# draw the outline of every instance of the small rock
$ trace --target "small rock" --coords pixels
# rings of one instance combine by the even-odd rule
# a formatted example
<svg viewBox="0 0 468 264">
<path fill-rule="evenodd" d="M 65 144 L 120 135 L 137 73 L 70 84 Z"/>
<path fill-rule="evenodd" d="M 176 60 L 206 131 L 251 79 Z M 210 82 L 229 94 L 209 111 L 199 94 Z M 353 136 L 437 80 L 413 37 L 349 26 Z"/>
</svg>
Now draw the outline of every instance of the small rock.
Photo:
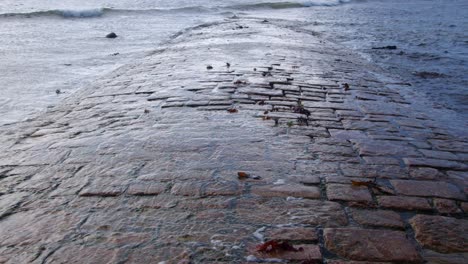
<svg viewBox="0 0 468 264">
<path fill-rule="evenodd" d="M 421 71 L 423 72 L 414 72 L 413 75 L 417 76 L 424 79 L 437 78 L 439 78 L 448 77 L 444 74 L 443 74 L 435 72 Z"/>
<path fill-rule="evenodd" d="M 117 38 L 117 34 L 113 32 L 112 32 L 108 34 L 107 33 L 106 38 Z"/>
<path fill-rule="evenodd" d="M 210 65 L 209 64 L 206 68 L 208 69 L 206 70 L 212 70 L 214 68 Z"/>
<path fill-rule="evenodd" d="M 398 47 L 393 45 L 391 46 L 376 47 L 371 48 L 374 49 L 381 49 L 396 50 L 397 48 Z"/>
<path fill-rule="evenodd" d="M 61 94 L 61 90 L 59 89 L 58 89 L 55 91 L 57 95 L 60 94 Z"/>
<path fill-rule="evenodd" d="M 343 86 L 345 91 L 347 91 L 351 88 L 350 87 L 348 83 L 344 83 Z"/>
</svg>

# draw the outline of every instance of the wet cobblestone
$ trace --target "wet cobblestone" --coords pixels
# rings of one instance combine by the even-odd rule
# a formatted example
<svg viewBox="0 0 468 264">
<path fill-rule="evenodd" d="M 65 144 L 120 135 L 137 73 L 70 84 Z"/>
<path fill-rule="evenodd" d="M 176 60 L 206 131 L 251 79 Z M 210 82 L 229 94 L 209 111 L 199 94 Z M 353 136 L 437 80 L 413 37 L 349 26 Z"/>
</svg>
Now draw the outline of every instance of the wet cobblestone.
<svg viewBox="0 0 468 264">
<path fill-rule="evenodd" d="M 97 81 L 94 85 L 79 91 L 61 104 L 30 120 L 0 128 L 0 263 L 235 263 L 262 262 L 276 258 L 295 263 L 462 263 L 468 251 L 466 244 L 468 153 L 468 139 L 453 136 L 424 112 L 411 104 L 414 99 L 400 93 L 398 82 L 378 79 L 383 73 L 363 59 L 340 47 L 305 32 L 293 30 L 289 22 L 272 20 L 267 23 L 253 19 L 234 19 L 190 29 L 145 59 L 123 67 Z M 255 247 L 267 240 L 285 240 L 303 251 L 262 253 Z M 239 172 L 245 172 L 248 176 L 239 178 Z"/>
</svg>

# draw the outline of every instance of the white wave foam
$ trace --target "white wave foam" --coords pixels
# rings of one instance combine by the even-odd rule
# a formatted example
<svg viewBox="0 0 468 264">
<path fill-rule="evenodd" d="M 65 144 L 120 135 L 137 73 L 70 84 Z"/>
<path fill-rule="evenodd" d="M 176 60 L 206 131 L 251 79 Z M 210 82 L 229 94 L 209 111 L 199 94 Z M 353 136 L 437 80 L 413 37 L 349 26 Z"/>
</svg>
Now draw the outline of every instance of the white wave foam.
<svg viewBox="0 0 468 264">
<path fill-rule="evenodd" d="M 49 10 L 29 12 L 9 13 L 0 13 L 0 17 L 21 17 L 42 16 L 59 16 L 65 18 L 86 18 L 99 17 L 103 15 L 105 11 L 109 10 L 105 8 L 96 8 L 94 9 L 85 9 L 79 10 L 67 9 L 63 9 Z"/>
<path fill-rule="evenodd" d="M 99 9 L 95 9 L 75 10 L 55 10 L 54 13 L 66 18 L 82 18 L 99 17 L 103 15 L 105 10 L 102 8 L 97 8 Z"/>
</svg>

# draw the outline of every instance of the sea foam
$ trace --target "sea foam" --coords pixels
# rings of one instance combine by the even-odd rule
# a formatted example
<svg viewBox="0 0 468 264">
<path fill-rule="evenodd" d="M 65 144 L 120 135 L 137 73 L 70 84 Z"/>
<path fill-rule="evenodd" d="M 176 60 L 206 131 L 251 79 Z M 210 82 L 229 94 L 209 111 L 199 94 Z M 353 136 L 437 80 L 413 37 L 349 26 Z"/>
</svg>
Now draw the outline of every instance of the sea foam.
<svg viewBox="0 0 468 264">
<path fill-rule="evenodd" d="M 104 8 L 97 8 L 95 9 L 73 10 L 66 10 L 68 9 L 62 10 L 57 10 L 51 11 L 54 13 L 63 17 L 68 18 L 82 18 L 99 17 L 103 15 L 105 10 Z"/>
<path fill-rule="evenodd" d="M 59 16 L 65 18 L 86 18 L 99 17 L 103 15 L 109 9 L 103 8 L 97 8 L 93 9 L 76 9 L 78 10 L 70 9 L 63 9 L 45 10 L 30 12 L 6 13 L 0 13 L 0 18 L 3 17 L 40 17 L 55 16 Z"/>
</svg>

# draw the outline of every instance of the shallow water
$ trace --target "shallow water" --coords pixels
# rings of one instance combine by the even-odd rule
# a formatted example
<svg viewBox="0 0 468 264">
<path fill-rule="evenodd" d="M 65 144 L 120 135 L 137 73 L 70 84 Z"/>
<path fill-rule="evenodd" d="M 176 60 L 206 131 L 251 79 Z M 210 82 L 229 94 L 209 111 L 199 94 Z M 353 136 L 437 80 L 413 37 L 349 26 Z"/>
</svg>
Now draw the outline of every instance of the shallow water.
<svg viewBox="0 0 468 264">
<path fill-rule="evenodd" d="M 333 8 L 326 10 L 320 9 L 316 11 L 319 24 L 318 30 L 329 38 L 340 42 L 366 55 L 373 61 L 390 71 L 400 76 L 404 80 L 411 83 L 416 92 L 421 92 L 432 102 L 434 107 L 452 109 L 468 118 L 468 52 L 467 34 L 468 30 L 468 1 L 399 1 L 379 1 L 345 6 L 341 9 Z M 376 50 L 372 47 L 384 47 L 390 45 L 396 45 L 398 50 Z M 334 16 L 329 14 L 333 12 Z"/>
<path fill-rule="evenodd" d="M 42 16 L 27 18 L 10 17 L 0 18 L 1 23 L 0 32 L 0 70 L 1 74 L 0 79 L 0 112 L 2 116 L 0 123 L 15 122 L 50 105 L 54 105 L 63 98 L 82 86 L 90 83 L 96 78 L 125 64 L 130 63 L 143 57 L 156 48 L 162 42 L 178 31 L 190 26 L 210 21 L 205 16 L 193 13 L 177 13 L 178 19 L 174 19 L 174 14 L 164 14 L 156 16 L 151 14 L 127 15 L 114 15 L 82 19 L 78 18 L 65 19 L 54 16 Z M 104 37 L 111 31 L 115 31 L 120 36 L 116 39 L 108 39 Z M 57 95 L 57 88 L 63 93 Z"/>
<path fill-rule="evenodd" d="M 432 102 L 431 107 L 451 109 L 458 113 L 466 119 L 468 115 L 468 52 L 467 34 L 468 30 L 468 2 L 463 0 L 445 1 L 434 1 L 421 0 L 407 1 L 398 0 L 394 1 L 357 1 L 344 5 L 329 7 L 318 7 L 295 10 L 284 10 L 275 17 L 289 18 L 297 17 L 307 22 L 305 28 L 318 32 L 331 41 L 339 43 L 358 52 L 369 60 L 378 64 L 387 70 L 401 77 L 403 81 L 411 83 L 413 91 Z M 381 49 L 372 49 L 387 46 L 396 46 L 397 50 Z M 269 16 L 269 13 L 263 12 L 262 16 Z"/>
<path fill-rule="evenodd" d="M 0 124 L 19 121 L 47 107 L 55 104 L 74 91 L 113 69 L 143 57 L 166 41 L 173 35 L 185 28 L 223 19 L 232 15 L 281 18 L 298 21 L 298 26 L 320 33 L 324 37 L 362 54 L 366 58 L 400 77 L 402 81 L 411 83 L 410 92 L 415 93 L 415 97 L 428 102 L 427 107 L 450 109 L 459 117 L 446 122 L 466 121 L 468 116 L 468 46 L 466 33 L 468 28 L 468 3 L 463 0 L 441 1 L 437 0 L 391 1 L 382 0 L 354 1 L 325 0 L 305 1 L 268 1 L 234 0 L 224 1 L 190 0 L 179 1 L 155 0 L 123 1 L 75 0 L 69 1 L 35 0 L 9 1 L 0 2 L 0 112 L 2 116 Z M 113 30 L 120 36 L 116 39 L 105 39 L 105 35 Z M 376 50 L 371 47 L 397 46 L 396 50 Z M 56 95 L 57 88 L 63 93 Z"/>
</svg>

